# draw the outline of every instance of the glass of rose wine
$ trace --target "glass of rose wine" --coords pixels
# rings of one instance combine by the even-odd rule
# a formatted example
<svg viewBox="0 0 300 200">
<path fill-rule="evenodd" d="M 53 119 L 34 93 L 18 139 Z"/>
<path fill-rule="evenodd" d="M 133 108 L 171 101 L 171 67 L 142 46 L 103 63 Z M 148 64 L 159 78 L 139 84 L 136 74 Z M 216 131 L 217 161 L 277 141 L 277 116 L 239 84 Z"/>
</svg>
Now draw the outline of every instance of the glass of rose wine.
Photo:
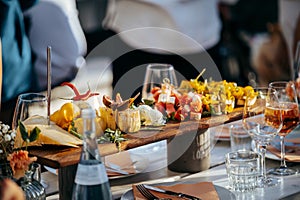
<svg viewBox="0 0 300 200">
<path fill-rule="evenodd" d="M 280 131 L 282 127 L 282 119 L 281 115 L 280 104 L 276 95 L 276 91 L 270 88 L 266 87 L 260 88 L 255 88 L 255 93 L 247 96 L 244 107 L 243 118 L 242 122 L 244 128 L 256 143 L 256 149 L 261 155 L 261 174 L 259 178 L 258 177 L 257 187 L 263 188 L 276 185 L 279 182 L 277 178 L 273 177 L 267 177 L 266 170 L 265 158 L 266 148 L 275 137 Z"/>
<path fill-rule="evenodd" d="M 290 168 L 286 165 L 285 156 L 285 137 L 293 130 L 298 126 L 299 122 L 299 109 L 296 90 L 293 82 L 281 81 L 275 81 L 277 82 L 272 82 L 268 85 L 272 88 L 275 89 L 281 106 L 283 122 L 283 126 L 279 134 L 280 138 L 281 154 L 281 163 L 279 167 L 272 169 L 271 169 L 267 172 L 274 175 L 282 176 L 285 176 L 292 175 L 297 173 L 297 170 Z"/>
</svg>

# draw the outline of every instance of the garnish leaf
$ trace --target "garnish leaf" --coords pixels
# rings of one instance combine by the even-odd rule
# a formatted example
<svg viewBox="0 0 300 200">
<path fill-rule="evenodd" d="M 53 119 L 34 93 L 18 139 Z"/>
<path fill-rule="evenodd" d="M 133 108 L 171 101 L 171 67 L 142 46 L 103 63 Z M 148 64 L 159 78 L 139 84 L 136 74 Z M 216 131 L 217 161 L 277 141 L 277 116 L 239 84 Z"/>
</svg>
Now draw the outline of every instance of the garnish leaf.
<svg viewBox="0 0 300 200">
<path fill-rule="evenodd" d="M 26 141 L 28 138 L 28 133 L 24 125 L 21 121 L 18 121 L 18 124 L 22 139 L 24 140 L 22 141 Z"/>
<path fill-rule="evenodd" d="M 29 141 L 32 142 L 36 140 L 37 140 L 38 137 L 41 131 L 38 127 L 35 127 L 31 132 L 29 137 Z"/>
<path fill-rule="evenodd" d="M 116 144 L 118 147 L 120 143 L 127 140 L 128 139 L 124 138 L 124 134 L 119 129 L 113 130 L 109 128 L 108 127 L 105 131 L 103 136 L 101 136 L 99 141 L 100 143 L 107 142 L 116 143 Z"/>
</svg>

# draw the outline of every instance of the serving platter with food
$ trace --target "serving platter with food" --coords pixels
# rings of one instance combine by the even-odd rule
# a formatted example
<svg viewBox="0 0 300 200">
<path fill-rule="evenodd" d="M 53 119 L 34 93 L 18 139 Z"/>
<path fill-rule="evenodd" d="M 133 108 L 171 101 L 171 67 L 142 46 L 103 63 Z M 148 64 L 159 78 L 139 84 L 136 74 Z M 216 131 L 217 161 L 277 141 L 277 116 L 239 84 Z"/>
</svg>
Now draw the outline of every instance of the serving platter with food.
<svg viewBox="0 0 300 200">
<path fill-rule="evenodd" d="M 173 137 L 179 134 L 183 134 L 187 132 L 203 129 L 241 119 L 242 113 L 242 107 L 246 97 L 250 95 L 255 95 L 254 90 L 251 86 L 242 87 L 233 82 L 208 80 L 200 81 L 199 76 L 195 79 L 182 81 L 178 89 L 167 83 L 161 83 L 161 87 L 152 88 L 153 100 L 142 99 L 144 100 L 136 105 L 135 101 L 139 94 L 124 101 L 120 93 L 113 98 L 104 94 L 101 103 L 102 106 L 95 108 L 97 115 L 95 122 L 97 135 L 99 139 L 99 148 L 102 155 L 107 155 Z M 91 106 L 86 101 L 89 97 L 99 95 L 88 90 L 81 95 L 72 83 L 64 83 L 63 86 L 71 88 L 74 93 L 74 97 L 69 99 L 65 98 L 66 102 L 57 110 L 50 115 L 51 124 L 50 128 L 42 124 L 46 122 L 41 119 L 36 119 L 28 122 L 29 127 L 34 121 L 40 124 L 42 129 L 41 136 L 30 150 L 30 153 L 38 157 L 40 162 L 54 168 L 58 168 L 78 163 L 81 147 L 81 138 L 83 126 L 80 116 L 80 108 L 87 106 Z"/>
</svg>

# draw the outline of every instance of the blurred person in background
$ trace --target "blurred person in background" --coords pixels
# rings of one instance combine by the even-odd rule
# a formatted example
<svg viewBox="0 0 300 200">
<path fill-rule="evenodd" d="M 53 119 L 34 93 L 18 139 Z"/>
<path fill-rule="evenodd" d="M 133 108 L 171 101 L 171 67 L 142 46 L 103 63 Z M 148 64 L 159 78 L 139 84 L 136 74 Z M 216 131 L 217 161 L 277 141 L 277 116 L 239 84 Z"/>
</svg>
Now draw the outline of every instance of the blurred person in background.
<svg viewBox="0 0 300 200">
<path fill-rule="evenodd" d="M 38 1 L 34 0 L 29 1 L 9 0 L 0 0 L 0 36 L 2 43 L 2 79 L 0 82 L 2 84 L 1 103 L 1 107 L 0 120 L 10 125 L 17 97 L 20 94 L 33 90 L 36 84 L 35 73 L 33 67 L 30 43 L 26 34 L 26 29 L 23 15 L 23 11 L 34 5 Z"/>
<path fill-rule="evenodd" d="M 262 43 L 268 40 L 270 28 L 267 24 L 273 24 L 278 23 L 278 0 L 267 0 L 263 1 L 257 0 L 239 0 L 235 5 L 221 5 L 221 15 L 223 20 L 222 45 L 221 43 L 222 54 L 225 59 L 225 63 L 236 71 L 240 70 L 240 73 L 234 73 L 237 80 L 241 79 L 240 83 L 246 85 L 251 84 L 249 85 L 255 86 L 259 84 L 257 79 L 261 79 L 261 76 L 258 77 L 257 70 L 258 66 L 257 62 L 258 52 L 261 47 Z"/>
<path fill-rule="evenodd" d="M 3 46 L 3 82 L 2 103 L 0 116 L 0 120 L 8 124 L 11 123 L 17 96 L 22 93 L 29 92 L 40 92 L 47 89 L 47 47 L 51 46 L 51 64 L 52 78 L 51 76 L 52 87 L 59 85 L 65 81 L 71 81 L 76 75 L 78 70 L 85 65 L 86 41 L 78 17 L 78 13 L 75 0 L 41 0 L 29 9 L 25 10 L 22 4 L 32 2 L 30 1 L 21 1 L 20 5 L 18 0 L 1 0 L 0 12 L 1 30 L 1 35 Z"/>
<path fill-rule="evenodd" d="M 59 85 L 65 81 L 70 81 L 74 79 L 79 69 L 85 65 L 85 60 L 84 56 L 86 55 L 87 45 L 85 37 L 78 17 L 78 13 L 75 0 L 39 0 L 39 3 L 24 13 L 29 22 L 28 31 L 28 36 L 34 58 L 33 63 L 37 78 L 37 87 L 38 91 L 43 91 L 47 89 L 47 56 L 46 51 L 48 46 L 50 46 L 52 51 L 51 61 L 52 73 L 51 83 L 52 81 L 52 88 Z"/>
<path fill-rule="evenodd" d="M 268 23 L 268 33 L 258 42 L 252 42 L 253 46 L 252 57 L 251 55 L 253 67 L 257 73 L 258 85 L 267 85 L 273 81 L 283 80 L 287 81 L 292 80 L 296 77 L 299 77 L 298 73 L 298 69 L 294 69 L 296 65 L 294 64 L 295 60 L 295 56 L 297 41 L 299 41 L 299 32 L 296 31 L 300 29 L 297 25 L 297 23 L 299 27 L 300 11 L 300 0 L 280 0 L 273 4 L 278 6 L 278 12 L 277 10 L 278 19 L 276 23 Z"/>
<path fill-rule="evenodd" d="M 177 72 L 180 74 L 179 80 L 196 78 L 203 68 L 207 69 L 204 75 L 211 73 L 215 75 L 211 70 L 216 66 L 218 70 L 224 79 L 231 80 L 231 76 L 224 76 L 227 69 L 223 69 L 219 49 L 221 37 L 222 24 L 220 19 L 218 7 L 219 0 L 204 0 L 198 1 L 184 0 L 160 1 L 156 0 L 140 1 L 131 1 L 127 0 L 121 1 L 110 0 L 108 4 L 107 13 L 103 23 L 105 28 L 113 31 L 120 35 L 120 41 L 116 42 L 117 45 L 111 49 L 110 55 L 121 49 L 127 49 L 126 53 L 113 60 L 113 69 L 114 81 L 113 79 L 114 92 L 127 91 L 132 89 L 127 88 L 133 80 L 141 86 L 144 78 L 145 70 L 131 72 L 135 67 L 151 63 L 165 63 L 172 64 Z M 235 0 L 224 0 L 223 3 L 235 3 Z"/>
<path fill-rule="evenodd" d="M 288 49 L 289 56 L 289 60 L 292 70 L 291 78 L 295 79 L 295 78 L 299 77 L 299 69 L 295 69 L 294 66 L 297 44 L 300 40 L 300 0 L 279 0 L 279 21 L 280 25 L 282 28 L 283 35 L 286 41 Z"/>
</svg>

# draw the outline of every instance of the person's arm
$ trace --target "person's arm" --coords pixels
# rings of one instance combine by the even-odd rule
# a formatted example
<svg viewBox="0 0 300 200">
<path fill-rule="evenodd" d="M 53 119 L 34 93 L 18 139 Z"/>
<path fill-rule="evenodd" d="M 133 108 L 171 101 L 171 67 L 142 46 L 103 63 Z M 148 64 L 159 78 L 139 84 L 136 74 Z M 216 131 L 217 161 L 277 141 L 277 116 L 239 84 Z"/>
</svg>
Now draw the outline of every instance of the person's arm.
<svg viewBox="0 0 300 200">
<path fill-rule="evenodd" d="M 78 18 L 78 14 L 76 8 L 75 0 L 66 0 L 62 1 L 58 0 L 40 0 L 40 3 L 32 8 L 25 12 L 25 16 L 30 19 L 30 27 L 28 33 L 28 35 L 32 50 L 35 56 L 34 67 L 37 76 L 38 84 L 38 90 L 45 90 L 47 87 L 46 58 L 45 52 L 48 46 L 51 46 L 52 52 L 52 87 L 57 86 L 64 82 L 73 80 L 81 67 L 85 65 L 86 42 L 85 37 Z"/>
</svg>

